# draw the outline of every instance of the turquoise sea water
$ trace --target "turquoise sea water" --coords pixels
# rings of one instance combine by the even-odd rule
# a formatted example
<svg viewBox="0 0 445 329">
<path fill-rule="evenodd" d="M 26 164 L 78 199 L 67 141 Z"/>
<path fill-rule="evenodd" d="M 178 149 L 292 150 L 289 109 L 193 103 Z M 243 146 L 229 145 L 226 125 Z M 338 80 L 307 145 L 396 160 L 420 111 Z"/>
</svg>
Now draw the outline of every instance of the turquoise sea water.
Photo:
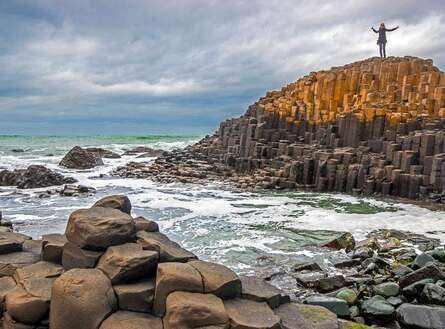
<svg viewBox="0 0 445 329">
<path fill-rule="evenodd" d="M 72 170 L 59 167 L 58 163 L 64 154 L 75 145 L 86 147 L 102 147 L 121 154 L 127 149 L 141 145 L 168 150 L 184 147 L 199 140 L 202 136 L 153 136 L 92 136 L 88 137 L 26 136 L 0 136 L 0 168 L 23 168 L 32 164 L 42 164 L 65 175 L 75 177 L 81 184 L 94 187 L 97 191 L 96 195 L 83 197 L 67 197 L 53 196 L 42 200 L 37 195 L 47 189 L 19 190 L 13 187 L 0 187 L 0 207 L 5 217 L 11 219 L 18 230 L 37 238 L 43 234 L 53 232 L 63 232 L 69 215 L 75 209 L 91 206 L 98 198 L 109 194 L 122 193 L 128 195 L 133 203 L 133 215 L 141 215 L 158 221 L 163 232 L 203 258 L 224 263 L 240 272 L 249 273 L 263 268 L 260 260 L 268 259 L 278 264 L 291 264 L 310 257 L 328 265 L 333 257 L 341 257 L 343 252 L 330 252 L 316 247 L 317 243 L 332 236 L 334 231 L 351 231 L 357 239 L 364 238 L 369 231 L 381 228 L 403 229 L 431 235 L 445 240 L 445 212 L 433 211 L 410 204 L 397 203 L 391 200 L 361 199 L 346 195 L 334 194 L 268 192 L 256 193 L 234 191 L 220 184 L 193 185 L 189 184 L 161 184 L 148 180 L 126 179 L 108 176 L 113 169 L 130 161 L 150 161 L 154 159 L 139 159 L 134 156 L 124 156 L 120 159 L 104 159 L 105 165 L 89 170 Z M 20 148 L 23 152 L 12 151 Z"/>
</svg>

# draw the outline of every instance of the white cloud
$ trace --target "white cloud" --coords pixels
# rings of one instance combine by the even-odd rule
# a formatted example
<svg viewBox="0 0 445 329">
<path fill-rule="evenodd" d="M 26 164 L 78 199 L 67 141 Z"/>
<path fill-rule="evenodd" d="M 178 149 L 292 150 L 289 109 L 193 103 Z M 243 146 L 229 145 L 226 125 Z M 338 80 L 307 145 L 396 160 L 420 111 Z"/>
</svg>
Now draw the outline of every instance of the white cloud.
<svg viewBox="0 0 445 329">
<path fill-rule="evenodd" d="M 32 0 L 22 0 L 29 3 L 16 10 L 0 11 L 0 29 L 10 32 L 0 35 L 0 107 L 4 113 L 15 108 L 31 113 L 63 113 L 62 108 L 69 108 L 88 118 L 93 107 L 96 113 L 119 115 L 121 107 L 126 107 L 126 115 L 137 117 L 168 105 L 179 113 L 184 107 L 184 98 L 189 102 L 188 107 L 201 112 L 203 117 L 213 113 L 217 119 L 243 112 L 248 104 L 271 88 L 278 88 L 313 70 L 324 69 L 377 55 L 376 36 L 369 28 L 384 19 L 389 26 L 400 24 L 400 30 L 389 34 L 388 54 L 401 55 L 414 55 L 433 58 L 436 64 L 445 65 L 445 46 L 442 41 L 445 29 L 443 0 L 432 0 L 422 7 L 416 0 L 390 2 L 383 0 L 344 1 L 312 0 L 242 0 L 226 2 L 201 0 L 174 0 L 163 2 L 153 0 L 97 3 L 85 0 L 70 2 L 41 1 L 36 11 Z M 16 13 L 5 17 L 1 15 L 9 12 Z M 17 16 L 17 10 L 28 9 Z"/>
</svg>

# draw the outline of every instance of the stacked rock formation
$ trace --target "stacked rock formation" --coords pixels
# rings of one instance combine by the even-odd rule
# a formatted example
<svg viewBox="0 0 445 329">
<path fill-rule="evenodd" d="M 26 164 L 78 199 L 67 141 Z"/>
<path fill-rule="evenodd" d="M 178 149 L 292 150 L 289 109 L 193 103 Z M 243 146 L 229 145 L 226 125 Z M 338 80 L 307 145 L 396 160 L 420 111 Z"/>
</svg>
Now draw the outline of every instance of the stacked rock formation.
<svg viewBox="0 0 445 329">
<path fill-rule="evenodd" d="M 116 174 L 124 176 L 151 177 L 158 175 L 174 176 L 181 181 L 194 181 L 198 178 L 216 176 L 228 178 L 241 188 L 305 189 L 319 191 L 335 191 L 363 195 L 383 194 L 410 198 L 442 200 L 445 183 L 445 74 L 434 66 L 432 61 L 411 57 L 396 58 L 392 57 L 387 59 L 373 58 L 325 71 L 314 72 L 276 91 L 270 92 L 250 107 L 242 117 L 223 121 L 215 135 L 207 137 L 184 152 L 178 152 L 162 157 L 155 163 L 147 168 L 140 168 L 141 165 L 119 169 Z"/>
<path fill-rule="evenodd" d="M 258 177 L 253 183 L 265 187 L 309 187 L 319 191 L 335 191 L 369 195 L 376 193 L 413 198 L 426 197 L 430 192 L 441 193 L 445 185 L 445 164 L 444 124 L 445 108 L 445 74 L 434 67 L 432 61 L 409 57 L 382 60 L 375 58 L 310 74 L 278 91 L 271 92 L 250 107 L 243 117 L 222 122 L 216 136 L 203 142 L 197 149 L 206 154 L 218 155 L 224 164 L 241 172 L 250 172 L 267 168 L 267 174 Z"/>
<path fill-rule="evenodd" d="M 190 329 L 245 328 L 249 329 L 272 328 L 348 328 L 349 322 L 339 322 L 335 314 L 320 306 L 290 303 L 289 297 L 264 280 L 254 277 L 240 277 L 224 265 L 199 260 L 194 254 L 184 249 L 159 231 L 156 223 L 140 217 L 131 217 L 131 203 L 126 196 L 111 196 L 99 200 L 92 208 L 76 210 L 69 217 L 65 234 L 51 234 L 43 236 L 43 240 L 32 240 L 25 235 L 11 232 L 7 229 L 0 233 L 0 290 L 2 305 L 2 323 L 4 329 L 33 329 L 37 328 L 64 329 Z"/>
</svg>

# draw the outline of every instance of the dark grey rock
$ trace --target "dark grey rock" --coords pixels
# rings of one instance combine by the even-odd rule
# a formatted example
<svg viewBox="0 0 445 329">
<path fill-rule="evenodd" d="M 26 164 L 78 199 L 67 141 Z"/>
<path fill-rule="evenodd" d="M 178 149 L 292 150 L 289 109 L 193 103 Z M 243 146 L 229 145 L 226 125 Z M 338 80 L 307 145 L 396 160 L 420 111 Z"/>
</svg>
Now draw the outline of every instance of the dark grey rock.
<svg viewBox="0 0 445 329">
<path fill-rule="evenodd" d="M 385 282 L 374 286 L 374 293 L 381 296 L 386 297 L 397 296 L 399 293 L 399 286 L 397 283 L 393 282 Z"/>
<path fill-rule="evenodd" d="M 96 153 L 87 151 L 78 146 L 75 146 L 66 154 L 59 164 L 61 166 L 72 169 L 89 169 L 93 168 L 97 166 L 103 165 L 102 159 Z"/>
<path fill-rule="evenodd" d="M 325 308 L 317 305 L 308 305 L 292 303 L 287 303 L 274 310 L 275 314 L 281 318 L 281 325 L 282 329 L 338 329 L 337 316 L 333 313 Z"/>
<path fill-rule="evenodd" d="M 4 170 L 0 172 L 0 186 L 16 186 L 20 189 L 26 189 L 37 188 L 61 185 L 66 184 L 71 184 L 77 181 L 73 178 L 69 177 L 65 177 L 61 174 L 53 171 L 43 166 L 39 165 L 32 165 L 25 169 L 17 169 L 13 171 Z"/>
<path fill-rule="evenodd" d="M 384 297 L 377 295 L 363 302 L 361 306 L 362 311 L 365 317 L 369 319 L 370 321 L 374 321 L 378 323 L 386 323 L 391 321 L 394 317 L 395 313 L 395 309 L 391 304 L 386 301 Z"/>
<path fill-rule="evenodd" d="M 445 305 L 445 288 L 443 288 L 435 284 L 431 283 L 426 283 L 419 297 L 419 301 L 424 304 L 426 304 Z"/>
<path fill-rule="evenodd" d="M 399 281 L 399 287 L 403 288 L 411 284 L 416 282 L 427 278 L 431 278 L 436 280 L 445 278 L 445 276 L 438 266 L 432 263 L 428 263 L 428 264 L 421 268 L 413 272 L 401 277 Z"/>
<path fill-rule="evenodd" d="M 341 317 L 348 317 L 350 314 L 349 308 L 347 303 L 345 300 L 333 297 L 329 297 L 321 295 L 314 295 L 307 297 L 303 302 L 307 304 L 323 306 L 332 312 Z"/>
<path fill-rule="evenodd" d="M 397 310 L 397 318 L 400 323 L 405 326 L 409 328 L 424 329 L 441 329 L 445 328 L 445 307 L 437 306 L 416 305 L 412 304 L 402 304 Z"/>
</svg>

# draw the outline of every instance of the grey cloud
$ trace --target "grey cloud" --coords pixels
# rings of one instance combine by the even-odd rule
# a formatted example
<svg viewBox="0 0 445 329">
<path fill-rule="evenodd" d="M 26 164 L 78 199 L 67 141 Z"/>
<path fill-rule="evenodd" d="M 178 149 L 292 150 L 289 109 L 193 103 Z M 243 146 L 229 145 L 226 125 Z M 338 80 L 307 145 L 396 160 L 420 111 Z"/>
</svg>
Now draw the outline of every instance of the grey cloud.
<svg viewBox="0 0 445 329">
<path fill-rule="evenodd" d="M 383 19 L 390 25 L 400 25 L 402 29 L 389 35 L 388 53 L 396 55 L 413 55 L 432 58 L 442 68 L 445 64 L 445 47 L 441 39 L 445 31 L 444 1 L 425 1 L 421 4 L 415 0 L 387 1 L 312 1 L 271 0 L 227 1 L 190 0 L 144 1 L 137 0 L 117 1 L 102 0 L 94 1 L 18 0 L 0 3 L 0 28 L 4 31 L 0 36 L 0 113 L 11 130 L 11 121 L 23 117 L 31 123 L 64 121 L 67 126 L 75 120 L 100 120 L 120 118 L 124 134 L 125 124 L 134 121 L 145 122 L 152 126 L 164 120 L 164 126 L 179 116 L 183 125 L 193 125 L 199 115 L 211 131 L 220 119 L 242 113 L 247 105 L 272 88 L 278 88 L 308 72 L 365 58 L 376 54 L 375 35 L 369 30 Z"/>
</svg>

